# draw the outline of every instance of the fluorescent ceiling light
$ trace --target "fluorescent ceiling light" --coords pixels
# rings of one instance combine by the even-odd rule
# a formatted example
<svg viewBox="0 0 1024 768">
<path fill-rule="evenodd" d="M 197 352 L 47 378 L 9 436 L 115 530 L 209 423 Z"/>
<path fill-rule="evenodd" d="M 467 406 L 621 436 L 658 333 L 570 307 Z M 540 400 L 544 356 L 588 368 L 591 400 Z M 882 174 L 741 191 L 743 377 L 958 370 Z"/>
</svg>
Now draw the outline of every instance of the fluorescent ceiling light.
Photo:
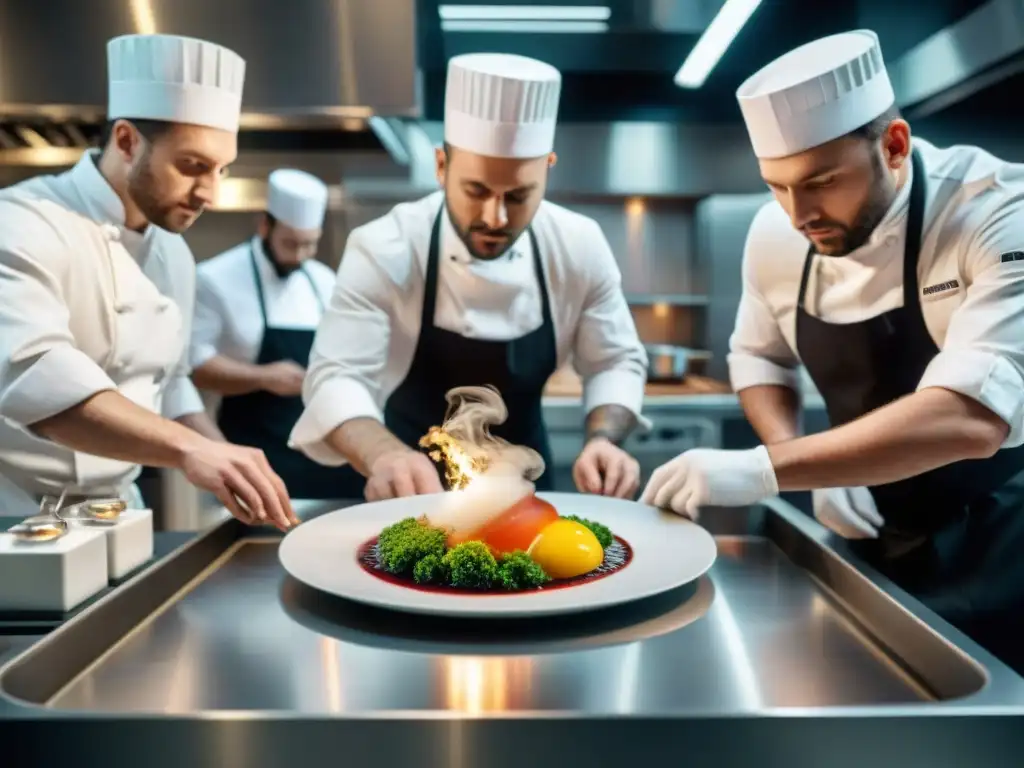
<svg viewBox="0 0 1024 768">
<path fill-rule="evenodd" d="M 760 4 L 762 0 L 725 0 L 718 13 L 704 32 L 674 77 L 674 81 L 677 86 L 687 88 L 700 88 L 708 76 L 747 21 Z"/>
<path fill-rule="evenodd" d="M 465 5 L 439 5 L 439 17 L 444 21 L 463 20 L 504 20 L 527 21 L 607 21 L 611 14 L 611 8 L 603 6 L 563 6 L 531 5 L 527 6 Z"/>
<path fill-rule="evenodd" d="M 539 21 L 525 20 L 521 21 L 507 20 L 486 21 L 482 20 L 455 20 L 441 22 L 441 31 L 448 32 L 509 33 L 604 33 L 608 31 L 608 24 L 600 21 Z"/>
</svg>

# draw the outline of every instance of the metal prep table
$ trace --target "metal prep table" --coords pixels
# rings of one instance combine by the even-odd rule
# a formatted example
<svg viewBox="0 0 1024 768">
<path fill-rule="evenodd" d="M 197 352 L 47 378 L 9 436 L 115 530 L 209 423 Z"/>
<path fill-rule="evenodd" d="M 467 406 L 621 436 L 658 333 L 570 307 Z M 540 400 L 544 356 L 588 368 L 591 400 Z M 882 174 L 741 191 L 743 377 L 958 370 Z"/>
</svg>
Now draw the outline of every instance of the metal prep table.
<svg viewBox="0 0 1024 768">
<path fill-rule="evenodd" d="M 681 590 L 619 609 L 557 620 L 457 622 L 386 613 L 311 591 L 288 577 L 276 561 L 279 535 L 224 520 L 7 660 L 0 669 L 0 731 L 16 733 L 28 756 L 17 766 L 203 766 L 260 768 L 293 762 L 306 768 L 367 765 L 402 768 L 643 765 L 730 766 L 1015 766 L 1024 761 L 1024 680 L 871 570 L 859 571 L 841 541 L 779 499 L 747 509 L 710 510 L 701 519 L 716 536 L 720 556 L 707 576 Z M 304 519 L 348 503 L 299 503 L 296 509 Z"/>
</svg>

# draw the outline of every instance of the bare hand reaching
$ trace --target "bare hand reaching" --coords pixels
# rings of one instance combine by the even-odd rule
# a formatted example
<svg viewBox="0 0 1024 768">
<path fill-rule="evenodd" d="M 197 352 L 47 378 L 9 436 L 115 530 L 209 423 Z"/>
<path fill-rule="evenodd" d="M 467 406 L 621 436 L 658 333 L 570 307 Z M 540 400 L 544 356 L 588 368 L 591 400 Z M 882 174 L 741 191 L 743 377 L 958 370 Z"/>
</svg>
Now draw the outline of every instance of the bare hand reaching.
<svg viewBox="0 0 1024 768">
<path fill-rule="evenodd" d="M 188 451 L 180 467 L 185 476 L 193 485 L 213 493 L 236 518 L 248 524 L 271 523 L 283 531 L 299 522 L 292 508 L 288 493 L 282 480 L 271 468 L 262 451 L 247 447 L 212 441 L 204 438 Z"/>
<path fill-rule="evenodd" d="M 444 492 L 436 468 L 429 458 L 420 452 L 409 449 L 398 449 L 382 455 L 373 462 L 364 495 L 368 501 L 373 501 L 410 496 Z"/>
<path fill-rule="evenodd" d="M 303 367 L 292 361 L 284 360 L 260 366 L 261 376 L 261 387 L 265 390 L 282 397 L 288 397 L 297 396 L 301 394 L 306 371 Z"/>
<path fill-rule="evenodd" d="M 586 443 L 573 468 L 573 477 L 579 491 L 583 493 L 589 493 L 627 499 L 632 499 L 638 489 L 640 472 L 639 463 L 623 450 L 604 438 L 595 438 Z"/>
</svg>

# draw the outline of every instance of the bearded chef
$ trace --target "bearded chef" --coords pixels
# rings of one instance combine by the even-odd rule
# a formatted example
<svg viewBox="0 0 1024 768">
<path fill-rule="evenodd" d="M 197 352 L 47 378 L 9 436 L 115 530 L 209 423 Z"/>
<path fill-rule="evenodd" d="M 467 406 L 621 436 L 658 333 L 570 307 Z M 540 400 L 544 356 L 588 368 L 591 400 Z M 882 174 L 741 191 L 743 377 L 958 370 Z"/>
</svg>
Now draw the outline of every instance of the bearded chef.
<svg viewBox="0 0 1024 768">
<path fill-rule="evenodd" d="M 29 180 L 0 192 L 0 417 L 0 473 L 11 487 L 3 502 L 7 514 L 34 513 L 41 495 L 68 492 L 67 502 L 117 494 L 139 502 L 133 483 L 142 465 L 178 469 L 194 484 L 212 493 L 239 518 L 251 522 L 269 520 L 284 528 L 294 519 L 284 486 L 258 451 L 225 443 L 203 412 L 202 402 L 189 379 L 186 342 L 194 297 L 194 260 L 181 235 L 214 198 L 220 174 L 235 157 L 245 63 L 235 52 L 202 40 L 164 35 L 127 35 L 108 42 L 109 120 L 101 151 L 87 152 L 70 172 Z"/>
<path fill-rule="evenodd" d="M 254 238 L 201 263 L 197 270 L 197 293 L 190 354 L 194 381 L 200 389 L 212 394 L 211 405 L 217 414 L 217 425 L 230 442 L 259 447 L 293 496 L 308 498 L 338 498 L 338 479 L 347 477 L 340 468 L 323 466 L 287 446 L 288 437 L 303 409 L 301 390 L 316 328 L 330 298 L 335 278 L 334 270 L 316 260 L 328 199 L 328 187 L 318 178 L 301 170 L 277 169 L 269 175 L 267 208 Z"/>
<path fill-rule="evenodd" d="M 639 464 L 618 446 L 639 421 L 646 377 L 646 358 L 621 288 L 620 271 L 597 222 L 544 200 L 548 171 L 556 160 L 552 151 L 561 83 L 560 72 L 545 63 L 514 55 L 476 54 L 455 57 L 449 62 L 443 148 L 436 152 L 437 176 L 444 190 L 403 205 L 350 233 L 331 302 L 318 330 L 304 390 L 306 408 L 292 433 L 291 445 L 327 466 L 349 463 L 366 479 L 365 497 L 375 499 L 441 491 L 439 475 L 428 457 L 416 449 L 418 439 L 445 417 L 447 390 L 463 385 L 494 385 L 510 411 L 506 421 L 492 430 L 499 437 L 537 450 L 551 467 L 550 444 L 542 417 L 541 394 L 549 377 L 569 357 L 583 378 L 587 441 L 573 469 L 576 482 L 582 491 L 629 498 L 636 492 Z M 536 482 L 540 489 L 552 487 L 550 471 Z"/>
<path fill-rule="evenodd" d="M 743 260 L 743 288 L 729 359 L 731 380 L 744 410 L 764 444 L 747 451 L 694 450 L 683 454 L 655 472 L 641 499 L 694 517 L 704 505 L 746 505 L 787 490 L 813 490 L 815 515 L 888 577 L 1024 673 L 1024 340 L 1024 169 L 969 145 L 942 149 L 914 136 L 897 111 L 876 35 L 867 30 L 812 41 L 771 63 L 744 83 L 737 94 L 762 174 L 777 199 L 761 208 L 751 225 Z M 833 428 L 817 435 L 796 436 L 797 365 L 803 365 L 823 397 Z"/>
</svg>

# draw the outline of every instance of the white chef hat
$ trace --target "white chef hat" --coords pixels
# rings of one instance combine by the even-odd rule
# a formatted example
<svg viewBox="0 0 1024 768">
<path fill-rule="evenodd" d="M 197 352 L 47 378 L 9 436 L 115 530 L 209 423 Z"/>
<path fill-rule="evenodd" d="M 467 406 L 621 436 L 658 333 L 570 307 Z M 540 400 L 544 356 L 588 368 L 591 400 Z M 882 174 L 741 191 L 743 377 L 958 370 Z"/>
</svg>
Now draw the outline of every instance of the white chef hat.
<svg viewBox="0 0 1024 768">
<path fill-rule="evenodd" d="M 446 89 L 444 125 L 445 141 L 455 147 L 486 156 L 513 158 L 533 158 L 552 152 L 561 86 L 561 74 L 553 66 L 531 58 L 507 54 L 479 53 L 456 56 L 449 60 Z"/>
<path fill-rule="evenodd" d="M 874 120 L 893 105 L 895 97 L 884 63 L 878 36 L 870 30 L 858 30 L 822 38 L 799 47 L 778 58 L 747 79 L 736 92 L 756 157 L 767 159 L 783 157 L 805 151 L 840 137 Z"/>
<path fill-rule="evenodd" d="M 147 119 L 199 125 L 237 132 L 239 123 L 246 61 L 232 51 L 219 45 L 194 38 L 156 34 L 150 35 L 123 35 L 110 40 L 107 45 L 109 91 L 108 100 L 108 119 Z"/>
<path fill-rule="evenodd" d="M 274 218 L 291 227 L 302 230 L 318 229 L 322 226 L 328 202 L 328 188 L 321 180 L 310 174 L 303 171 L 290 169 L 279 169 L 272 172 L 268 179 L 268 193 L 267 210 Z"/>
</svg>

